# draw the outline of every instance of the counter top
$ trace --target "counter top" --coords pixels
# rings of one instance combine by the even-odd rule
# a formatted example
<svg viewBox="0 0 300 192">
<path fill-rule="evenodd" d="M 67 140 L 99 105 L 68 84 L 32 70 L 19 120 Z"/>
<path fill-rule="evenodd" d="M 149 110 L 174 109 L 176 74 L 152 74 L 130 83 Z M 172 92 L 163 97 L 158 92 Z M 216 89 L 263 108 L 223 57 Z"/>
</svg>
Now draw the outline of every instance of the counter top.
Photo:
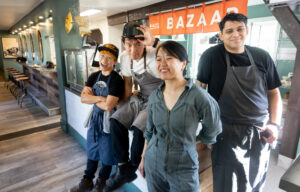
<svg viewBox="0 0 300 192">
<path fill-rule="evenodd" d="M 28 67 L 33 68 L 33 69 L 38 71 L 42 73 L 54 73 L 58 72 L 56 70 L 56 68 L 47 68 L 40 66 L 42 65 L 30 64 L 32 63 L 19 62 L 20 64 L 26 67 Z"/>
<path fill-rule="evenodd" d="M 299 192 L 300 190 L 300 154 L 299 154 L 292 164 L 284 174 L 281 178 L 280 181 L 279 188 L 289 192 Z"/>
</svg>

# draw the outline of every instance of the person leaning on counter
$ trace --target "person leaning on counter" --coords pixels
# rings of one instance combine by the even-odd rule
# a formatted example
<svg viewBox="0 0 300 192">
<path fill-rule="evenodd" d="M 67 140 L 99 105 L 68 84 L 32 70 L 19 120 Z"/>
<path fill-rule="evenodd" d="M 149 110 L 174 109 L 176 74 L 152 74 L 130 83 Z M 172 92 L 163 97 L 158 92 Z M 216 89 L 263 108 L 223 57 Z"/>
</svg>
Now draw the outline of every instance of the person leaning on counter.
<svg viewBox="0 0 300 192">
<path fill-rule="evenodd" d="M 196 150 L 196 140 L 201 141 L 205 144 L 212 144 L 216 142 L 216 137 L 221 131 L 220 111 L 217 102 L 206 92 L 200 87 L 193 83 L 192 79 L 185 79 L 183 74 L 188 61 L 188 56 L 184 47 L 180 44 L 174 41 L 166 41 L 157 48 L 156 55 L 156 68 L 161 78 L 165 81 L 160 87 L 153 91 L 149 98 L 148 107 L 148 112 L 147 127 L 144 133 L 146 140 L 141 162 L 139 168 L 140 172 L 146 179 L 149 192 L 166 192 L 170 191 L 175 192 L 199 192 L 198 161 L 198 154 Z M 203 128 L 196 137 L 198 125 L 201 120 Z"/>
<path fill-rule="evenodd" d="M 213 183 L 214 192 L 232 192 L 230 191 L 255 192 L 262 191 L 265 182 L 270 152 L 270 146 L 277 138 L 278 128 L 280 124 L 282 108 L 281 97 L 278 88 L 281 84 L 273 61 L 269 54 L 265 51 L 261 49 L 244 45 L 248 32 L 247 21 L 247 17 L 241 14 L 232 13 L 225 16 L 219 24 L 220 30 L 219 36 L 224 43 L 210 48 L 204 52 L 200 59 L 197 79 L 205 89 L 208 84 L 208 91 L 218 102 L 220 108 L 223 131 L 217 138 L 217 143 L 213 145 L 212 155 Z"/>
<path fill-rule="evenodd" d="M 120 75 L 114 71 L 114 66 L 116 65 L 119 52 L 118 48 L 114 45 L 110 44 L 106 44 L 98 48 L 100 59 L 99 57 L 100 71 L 94 73 L 90 75 L 84 88 L 81 94 L 81 103 L 93 104 L 93 111 L 89 121 L 89 127 L 87 135 L 87 166 L 82 179 L 79 184 L 71 189 L 71 192 L 81 192 L 93 190 L 93 192 L 101 192 L 106 184 L 106 181 L 109 177 L 112 169 L 112 165 L 116 165 L 117 161 L 114 155 L 111 138 L 109 119 L 112 113 L 114 112 L 119 100 L 123 96 L 124 88 L 124 82 Z M 99 172 L 99 175 L 94 186 L 93 180 L 98 166 L 98 160 L 103 164 Z"/>
</svg>

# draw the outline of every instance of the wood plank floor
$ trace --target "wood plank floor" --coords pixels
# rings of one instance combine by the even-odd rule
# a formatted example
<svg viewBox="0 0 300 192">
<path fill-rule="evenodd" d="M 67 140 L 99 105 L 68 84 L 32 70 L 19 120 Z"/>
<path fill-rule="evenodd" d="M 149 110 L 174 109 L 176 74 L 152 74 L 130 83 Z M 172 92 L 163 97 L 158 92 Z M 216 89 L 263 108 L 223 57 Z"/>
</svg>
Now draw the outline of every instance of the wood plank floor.
<svg viewBox="0 0 300 192">
<path fill-rule="evenodd" d="M 4 82 L 0 82 L 0 192 L 66 192 L 79 181 L 83 174 L 86 162 L 86 157 L 84 149 L 69 135 L 63 132 L 59 127 L 60 115 L 50 117 L 29 99 L 25 100 L 23 109 L 19 107 L 16 100 L 7 89 L 3 87 Z"/>
<path fill-rule="evenodd" d="M 39 106 L 32 102 L 31 98 L 26 98 L 23 104 L 23 108 L 20 108 L 16 100 L 12 95 L 8 89 L 4 88 L 4 82 L 0 82 L 0 139 L 2 135 L 6 135 L 30 129 L 37 127 L 58 123 L 60 120 L 60 115 L 57 115 L 49 117 L 47 115 Z"/>
<path fill-rule="evenodd" d="M 4 141 L 0 141 L 0 192 L 49 192 L 65 192 L 80 180 L 81 177 L 85 168 L 86 158 L 85 152 L 73 138 L 65 133 L 60 128 L 56 128 Z"/>
</svg>

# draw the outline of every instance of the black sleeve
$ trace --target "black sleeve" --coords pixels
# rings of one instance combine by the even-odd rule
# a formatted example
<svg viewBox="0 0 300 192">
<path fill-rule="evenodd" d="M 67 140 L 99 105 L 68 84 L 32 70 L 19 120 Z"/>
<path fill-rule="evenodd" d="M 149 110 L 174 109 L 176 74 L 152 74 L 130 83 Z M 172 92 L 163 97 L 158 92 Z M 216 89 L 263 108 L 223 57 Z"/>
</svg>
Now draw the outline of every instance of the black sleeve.
<svg viewBox="0 0 300 192">
<path fill-rule="evenodd" d="M 199 60 L 198 67 L 198 69 L 197 80 L 208 85 L 211 74 L 211 65 L 210 61 L 211 61 L 209 52 L 207 49 L 201 56 Z"/>
<path fill-rule="evenodd" d="M 266 78 L 267 78 L 266 82 L 267 80 L 267 86 L 268 90 L 274 89 L 279 87 L 281 86 L 281 82 L 277 71 L 274 63 L 270 55 L 268 54 L 267 53 L 266 60 L 267 60 L 266 62 L 268 66 L 267 71 Z"/>
<path fill-rule="evenodd" d="M 121 98 L 122 98 L 124 91 L 124 81 L 121 77 L 121 76 L 116 73 L 115 72 L 114 78 L 113 76 L 109 85 L 109 95 L 115 96 Z"/>
<path fill-rule="evenodd" d="M 89 87 L 93 87 L 93 86 L 95 83 L 100 72 L 100 71 L 93 73 L 89 76 L 87 81 L 85 85 L 85 86 Z"/>
</svg>

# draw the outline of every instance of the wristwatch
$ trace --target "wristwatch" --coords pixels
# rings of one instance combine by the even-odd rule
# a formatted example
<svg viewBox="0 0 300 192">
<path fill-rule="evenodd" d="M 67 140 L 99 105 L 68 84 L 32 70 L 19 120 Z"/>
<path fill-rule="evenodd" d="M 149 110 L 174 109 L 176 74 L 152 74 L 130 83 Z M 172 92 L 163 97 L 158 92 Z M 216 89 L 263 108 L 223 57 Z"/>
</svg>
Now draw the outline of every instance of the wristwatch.
<svg viewBox="0 0 300 192">
<path fill-rule="evenodd" d="M 154 43 L 152 47 L 155 48 L 156 48 L 157 45 L 160 40 L 159 38 L 155 38 L 155 39 Z"/>
<path fill-rule="evenodd" d="M 272 125 L 276 127 L 278 128 L 276 129 L 281 129 L 281 126 L 275 123 L 270 122 L 266 124 L 271 125 Z"/>
</svg>

